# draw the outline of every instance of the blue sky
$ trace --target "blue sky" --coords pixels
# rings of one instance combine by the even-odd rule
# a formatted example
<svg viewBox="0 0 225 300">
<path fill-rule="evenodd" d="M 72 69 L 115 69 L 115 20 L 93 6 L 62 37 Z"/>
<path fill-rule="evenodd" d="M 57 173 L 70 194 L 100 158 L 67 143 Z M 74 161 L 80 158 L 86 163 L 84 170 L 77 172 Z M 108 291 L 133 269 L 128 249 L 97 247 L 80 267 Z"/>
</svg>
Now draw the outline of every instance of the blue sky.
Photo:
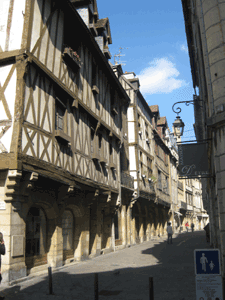
<svg viewBox="0 0 225 300">
<path fill-rule="evenodd" d="M 126 61 L 122 71 L 133 72 L 139 77 L 141 86 L 140 89 L 142 93 L 149 105 L 159 104 L 160 116 L 166 116 L 170 129 L 175 119 L 176 115 L 172 110 L 172 106 L 175 102 L 180 101 L 192 100 L 194 92 L 192 81 L 189 58 L 188 54 L 181 0 L 163 0 L 159 1 L 153 0 L 141 0 L 137 1 L 129 0 L 117 0 L 111 1 L 97 0 L 99 18 L 109 17 L 112 39 L 112 44 L 109 48 L 112 55 L 111 61 L 114 65 L 114 55 L 119 53 L 119 48 L 123 47 L 121 61 Z M 189 140 L 194 139 L 193 125 L 194 121 L 193 105 L 188 106 L 181 104 L 182 111 L 180 115 L 185 125 L 185 132 L 182 140 Z"/>
</svg>

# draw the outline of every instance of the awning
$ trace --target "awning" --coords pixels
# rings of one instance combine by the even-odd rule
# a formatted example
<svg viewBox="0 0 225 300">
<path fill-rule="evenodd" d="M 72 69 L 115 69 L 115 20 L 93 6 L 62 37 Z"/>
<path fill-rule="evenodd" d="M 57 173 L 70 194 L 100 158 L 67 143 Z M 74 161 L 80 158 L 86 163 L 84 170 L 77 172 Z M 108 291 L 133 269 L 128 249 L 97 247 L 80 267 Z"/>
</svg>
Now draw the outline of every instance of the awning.
<svg viewBox="0 0 225 300">
<path fill-rule="evenodd" d="M 184 215 L 179 212 L 174 211 L 175 215 L 176 214 L 181 216 Z"/>
<path fill-rule="evenodd" d="M 209 215 L 207 214 L 197 214 L 197 217 L 209 217 Z"/>
</svg>

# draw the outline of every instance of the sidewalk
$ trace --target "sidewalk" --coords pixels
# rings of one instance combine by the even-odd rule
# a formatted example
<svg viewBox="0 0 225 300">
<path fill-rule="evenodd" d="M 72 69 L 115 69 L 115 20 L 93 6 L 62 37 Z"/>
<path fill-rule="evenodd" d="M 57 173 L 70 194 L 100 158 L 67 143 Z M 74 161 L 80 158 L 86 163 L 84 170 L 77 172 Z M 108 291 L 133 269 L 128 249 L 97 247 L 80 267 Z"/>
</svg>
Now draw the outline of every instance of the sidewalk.
<svg viewBox="0 0 225 300">
<path fill-rule="evenodd" d="M 3 289 L 0 294 L 5 296 L 5 300 L 50 299 L 80 299 L 84 300 L 94 299 L 94 274 L 99 273 L 99 300 L 107 298 L 112 299 L 146 300 L 149 299 L 149 277 L 154 277 L 155 300 L 170 300 L 179 299 L 192 300 L 195 293 L 193 266 L 193 249 L 210 247 L 205 240 L 205 232 L 199 231 L 198 232 L 177 234 L 174 235 L 173 245 L 168 245 L 165 237 L 150 241 L 114 252 L 96 257 L 90 260 L 71 264 L 59 268 L 53 272 L 53 291 L 54 295 L 48 295 L 48 278 L 47 274 L 30 277 L 26 277 L 24 281 L 14 282 L 13 286 L 2 285 Z M 186 245 L 191 249 L 187 251 Z M 187 275 L 190 277 L 187 281 Z"/>
</svg>

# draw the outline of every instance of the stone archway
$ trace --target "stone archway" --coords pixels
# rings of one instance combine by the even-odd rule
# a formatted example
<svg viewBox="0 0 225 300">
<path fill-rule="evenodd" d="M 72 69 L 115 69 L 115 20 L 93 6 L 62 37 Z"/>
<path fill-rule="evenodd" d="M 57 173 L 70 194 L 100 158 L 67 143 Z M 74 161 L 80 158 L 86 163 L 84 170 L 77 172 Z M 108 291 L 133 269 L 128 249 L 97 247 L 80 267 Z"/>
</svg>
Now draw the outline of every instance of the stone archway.
<svg viewBox="0 0 225 300">
<path fill-rule="evenodd" d="M 45 213 L 43 209 L 37 206 L 32 206 L 29 210 L 27 214 L 26 221 L 26 240 L 25 259 L 25 263 L 28 270 L 34 267 L 42 265 L 47 264 L 47 222 Z"/>
</svg>

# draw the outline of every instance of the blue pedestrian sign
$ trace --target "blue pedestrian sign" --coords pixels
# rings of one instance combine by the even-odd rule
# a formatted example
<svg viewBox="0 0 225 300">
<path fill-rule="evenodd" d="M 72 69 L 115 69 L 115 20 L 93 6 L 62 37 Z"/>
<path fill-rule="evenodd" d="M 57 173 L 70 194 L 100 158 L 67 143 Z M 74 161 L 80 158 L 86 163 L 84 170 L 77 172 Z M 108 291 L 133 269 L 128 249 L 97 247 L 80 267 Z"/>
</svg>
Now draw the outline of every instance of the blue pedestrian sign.
<svg viewBox="0 0 225 300">
<path fill-rule="evenodd" d="M 195 274 L 198 275 L 221 275 L 220 260 L 220 254 L 219 249 L 196 249 L 194 250 L 195 264 Z"/>
</svg>

